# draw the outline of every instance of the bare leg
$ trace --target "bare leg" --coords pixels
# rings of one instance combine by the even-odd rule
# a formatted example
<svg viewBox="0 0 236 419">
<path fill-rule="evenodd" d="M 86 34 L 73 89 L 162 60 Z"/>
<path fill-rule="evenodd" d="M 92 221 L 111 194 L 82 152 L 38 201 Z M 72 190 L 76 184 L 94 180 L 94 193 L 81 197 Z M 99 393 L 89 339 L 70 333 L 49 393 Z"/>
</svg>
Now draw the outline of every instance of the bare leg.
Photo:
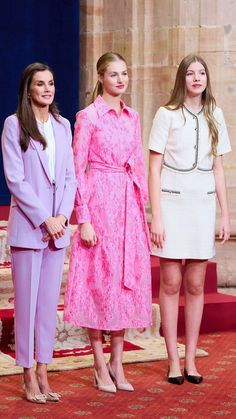
<svg viewBox="0 0 236 419">
<path fill-rule="evenodd" d="M 117 331 L 112 331 L 111 334 L 111 351 L 110 364 L 115 375 L 117 382 L 121 382 L 122 383 L 126 382 L 122 362 L 123 351 L 124 337 L 124 329 Z"/>
<path fill-rule="evenodd" d="M 167 348 L 169 365 L 169 377 L 181 376 L 179 357 L 177 347 L 177 324 L 178 316 L 179 298 L 179 294 L 182 278 L 182 265 L 181 260 L 177 260 L 160 258 L 160 272 L 161 276 L 159 297 L 161 316 L 161 322 Z"/>
<path fill-rule="evenodd" d="M 36 371 L 38 383 L 42 394 L 43 393 L 46 399 L 46 401 L 57 402 L 60 400 L 61 395 L 58 393 L 52 391 L 49 384 L 47 374 L 47 364 L 45 363 L 41 363 L 37 362 L 37 367 Z"/>
<path fill-rule="evenodd" d="M 110 361 L 108 365 L 108 368 L 117 388 L 117 389 L 127 391 L 134 391 L 133 386 L 126 379 L 124 373 L 122 362 L 123 351 L 124 337 L 124 329 L 117 331 L 111 331 L 111 354 Z"/>
<path fill-rule="evenodd" d="M 92 329 L 88 329 L 88 332 L 94 356 L 94 367 L 97 372 L 100 381 L 105 385 L 112 385 L 113 383 L 111 379 L 107 368 L 106 363 L 103 352 L 102 339 L 102 331 L 100 330 Z"/>
<path fill-rule="evenodd" d="M 38 361 L 36 371 L 38 381 L 40 386 L 41 392 L 45 394 L 51 391 L 51 390 L 50 386 L 48 382 L 47 371 L 47 364 L 39 363 Z"/>
<path fill-rule="evenodd" d="M 24 368 L 23 378 L 24 380 L 24 384 L 27 392 L 28 392 L 33 396 L 37 395 L 41 393 L 39 387 L 34 368 Z"/>
<path fill-rule="evenodd" d="M 207 264 L 207 260 L 188 260 L 186 264 L 186 268 L 184 276 L 185 296 L 185 318 L 186 340 L 185 367 L 189 375 L 199 375 L 195 365 L 195 358 L 198 339 L 204 304 L 204 284 Z"/>
</svg>

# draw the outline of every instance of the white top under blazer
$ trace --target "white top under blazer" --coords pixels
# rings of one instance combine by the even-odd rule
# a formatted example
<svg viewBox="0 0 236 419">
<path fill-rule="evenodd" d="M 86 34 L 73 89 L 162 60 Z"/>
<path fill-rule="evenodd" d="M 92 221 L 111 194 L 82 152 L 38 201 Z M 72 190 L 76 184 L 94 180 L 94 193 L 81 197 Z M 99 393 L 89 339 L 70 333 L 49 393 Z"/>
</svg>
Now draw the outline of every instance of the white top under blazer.
<svg viewBox="0 0 236 419">
<path fill-rule="evenodd" d="M 47 143 L 46 152 L 48 158 L 49 172 L 53 183 L 54 181 L 55 183 L 55 171 L 56 159 L 55 140 L 54 135 L 53 128 L 50 116 L 49 116 L 47 121 L 43 123 L 37 119 L 37 125 L 40 132 L 46 140 Z"/>
</svg>

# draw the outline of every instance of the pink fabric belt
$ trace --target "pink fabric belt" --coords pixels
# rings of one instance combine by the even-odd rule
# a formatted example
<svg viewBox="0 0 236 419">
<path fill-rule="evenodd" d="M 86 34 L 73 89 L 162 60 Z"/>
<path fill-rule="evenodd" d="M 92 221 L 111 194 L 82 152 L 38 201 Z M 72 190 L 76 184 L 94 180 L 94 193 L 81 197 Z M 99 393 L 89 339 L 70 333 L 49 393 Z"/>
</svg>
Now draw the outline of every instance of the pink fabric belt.
<svg viewBox="0 0 236 419">
<path fill-rule="evenodd" d="M 125 203 L 125 217 L 124 224 L 125 222 L 124 235 L 124 251 L 123 274 L 123 282 L 125 287 L 132 290 L 136 288 L 137 286 L 135 279 L 136 278 L 135 271 L 135 262 L 136 252 L 135 254 L 134 249 L 136 238 L 136 231 L 131 211 L 129 211 L 129 208 L 132 208 L 132 190 L 134 190 L 142 214 L 143 220 L 143 226 L 147 241 L 148 248 L 150 249 L 149 229 L 147 225 L 145 208 L 141 193 L 140 185 L 136 176 L 129 161 L 127 161 L 124 166 L 117 166 L 105 164 L 98 162 L 91 162 L 89 166 L 91 170 L 96 170 L 104 172 L 113 173 L 122 173 L 127 174 L 126 190 Z"/>
</svg>

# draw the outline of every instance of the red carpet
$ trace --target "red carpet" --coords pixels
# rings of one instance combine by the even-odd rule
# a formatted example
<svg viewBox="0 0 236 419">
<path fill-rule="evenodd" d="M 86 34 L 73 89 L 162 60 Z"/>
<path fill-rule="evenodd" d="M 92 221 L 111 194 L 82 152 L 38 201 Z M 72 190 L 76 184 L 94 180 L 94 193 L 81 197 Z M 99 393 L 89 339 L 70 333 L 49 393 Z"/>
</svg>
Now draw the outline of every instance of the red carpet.
<svg viewBox="0 0 236 419">
<path fill-rule="evenodd" d="M 0 399 L 0 417 L 5 418 L 20 419 L 58 419 L 84 417 L 100 419 L 128 418 L 193 419 L 227 417 L 232 419 L 236 417 L 236 363 L 235 334 L 229 332 L 200 336 L 199 345 L 209 352 L 209 356 L 197 359 L 198 368 L 204 377 L 203 383 L 197 386 L 186 382 L 181 386 L 175 386 L 167 383 L 165 378 L 167 367 L 166 361 L 132 364 L 124 365 L 127 377 L 135 387 L 135 392 L 131 393 L 119 391 L 114 395 L 96 390 L 93 386 L 92 370 L 90 368 L 49 374 L 52 388 L 62 394 L 62 399 L 60 403 L 48 403 L 43 406 L 34 404 L 23 400 L 23 393 L 21 389 L 21 379 L 18 375 L 0 377 L 1 388 Z"/>
</svg>

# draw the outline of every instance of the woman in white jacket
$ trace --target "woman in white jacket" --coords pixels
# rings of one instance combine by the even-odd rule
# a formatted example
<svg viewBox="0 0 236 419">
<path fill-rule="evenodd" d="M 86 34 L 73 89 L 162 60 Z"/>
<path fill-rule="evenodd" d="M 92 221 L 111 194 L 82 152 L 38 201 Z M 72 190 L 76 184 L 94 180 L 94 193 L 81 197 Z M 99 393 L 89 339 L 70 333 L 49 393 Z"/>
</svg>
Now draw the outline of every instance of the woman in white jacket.
<svg viewBox="0 0 236 419">
<path fill-rule="evenodd" d="M 202 380 L 194 362 L 204 303 L 204 284 L 207 262 L 214 254 L 216 195 L 221 209 L 221 216 L 219 236 L 223 243 L 229 239 L 230 227 L 222 155 L 231 150 L 226 127 L 222 111 L 217 106 L 211 90 L 209 72 L 205 61 L 199 56 L 191 54 L 184 58 L 179 65 L 174 88 L 170 99 L 166 105 L 158 109 L 154 119 L 149 141 L 150 157 L 150 167 L 149 186 L 152 216 L 151 227 L 151 240 L 157 247 L 157 253 L 160 258 L 161 281 L 160 288 L 160 300 L 162 324 L 169 358 L 168 381 L 174 384 L 183 384 L 184 378 L 181 372 L 177 348 L 177 326 L 179 293 L 182 280 L 185 290 L 185 321 L 186 339 L 185 376 L 188 381 L 198 385 Z M 182 260 L 185 260 L 185 272 L 182 279 Z"/>
</svg>

